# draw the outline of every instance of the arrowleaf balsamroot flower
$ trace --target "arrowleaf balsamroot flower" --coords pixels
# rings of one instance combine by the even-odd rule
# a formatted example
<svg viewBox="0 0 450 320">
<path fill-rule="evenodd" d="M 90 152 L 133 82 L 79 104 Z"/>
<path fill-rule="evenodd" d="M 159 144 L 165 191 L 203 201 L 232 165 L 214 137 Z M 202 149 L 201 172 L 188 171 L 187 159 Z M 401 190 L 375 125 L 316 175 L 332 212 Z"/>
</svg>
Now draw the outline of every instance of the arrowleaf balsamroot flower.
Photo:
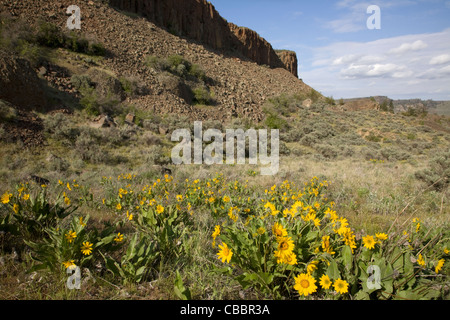
<svg viewBox="0 0 450 320">
<path fill-rule="evenodd" d="M 316 261 L 311 261 L 307 266 L 307 272 L 308 274 L 312 274 L 317 268 L 317 266 L 319 262 L 315 260 Z"/>
<path fill-rule="evenodd" d="M 323 236 L 322 239 L 322 248 L 323 252 L 330 253 L 328 254 L 334 255 L 335 253 L 332 248 L 330 244 L 330 236 Z"/>
<path fill-rule="evenodd" d="M 92 248 L 93 244 L 87 241 L 86 241 L 84 242 L 83 243 L 83 244 L 81 248 L 81 252 L 85 255 L 90 255 L 92 252 Z"/>
<path fill-rule="evenodd" d="M 349 284 L 345 280 L 337 279 L 334 284 L 333 286 L 335 290 L 336 291 L 341 294 L 347 293 L 348 291 Z"/>
<path fill-rule="evenodd" d="M 298 291 L 299 295 L 307 296 L 317 291 L 317 287 L 315 284 L 316 280 L 309 274 L 304 274 L 304 273 L 295 277 L 295 282 L 294 289 Z"/>
<path fill-rule="evenodd" d="M 274 254 L 275 254 L 275 257 L 282 259 L 283 259 L 292 252 L 294 248 L 294 244 L 291 238 L 289 237 L 284 237 L 277 239 L 278 241 L 278 247 Z"/>
<path fill-rule="evenodd" d="M 12 195 L 13 194 L 6 192 L 1 196 L 1 202 L 4 204 L 6 204 L 10 202 L 10 197 L 11 199 Z"/>
<path fill-rule="evenodd" d="M 124 238 L 123 234 L 121 234 L 120 231 L 114 239 L 115 242 L 122 242 Z"/>
<path fill-rule="evenodd" d="M 367 249 L 373 249 L 375 246 L 376 242 L 373 236 L 367 235 L 367 236 L 362 238 L 364 245 Z"/>
<path fill-rule="evenodd" d="M 70 242 L 68 243 L 72 243 L 73 241 L 77 236 L 76 232 L 72 231 L 70 231 L 66 234 L 65 235 L 66 239 Z"/>
<path fill-rule="evenodd" d="M 327 290 L 328 289 L 331 287 L 332 283 L 328 275 L 322 275 L 321 279 L 320 277 L 320 281 L 319 283 L 322 288 Z"/>
<path fill-rule="evenodd" d="M 388 239 L 388 235 L 384 233 L 377 233 L 376 236 L 377 239 L 380 240 L 386 240 Z"/>
<path fill-rule="evenodd" d="M 215 246 L 215 243 L 216 237 L 220 235 L 220 225 L 216 225 L 215 228 L 214 232 L 212 234 L 213 241 L 212 245 L 214 249 Z"/>
<path fill-rule="evenodd" d="M 426 264 L 424 259 L 422 255 L 423 254 L 419 254 L 417 261 L 418 264 L 424 267 L 425 267 Z"/>
<path fill-rule="evenodd" d="M 277 239 L 279 238 L 286 237 L 288 235 L 286 229 L 279 223 L 277 222 L 273 225 L 272 230 L 273 233 Z"/>
<path fill-rule="evenodd" d="M 74 260 L 68 260 L 70 261 L 66 261 L 62 263 L 65 267 L 66 269 L 70 268 L 68 269 L 72 269 L 76 267 L 75 262 L 74 264 Z"/>
<path fill-rule="evenodd" d="M 133 218 L 133 214 L 130 214 L 128 210 L 126 213 L 126 215 L 128 220 L 131 221 Z"/>
<path fill-rule="evenodd" d="M 442 260 L 439 260 L 435 268 L 435 272 L 438 273 L 439 273 L 439 272 L 442 268 L 445 262 L 445 259 L 440 259 Z"/>
<path fill-rule="evenodd" d="M 164 207 L 160 205 L 158 205 L 156 209 L 156 211 L 159 215 L 160 214 L 164 212 Z"/>
<path fill-rule="evenodd" d="M 221 249 L 217 254 L 218 258 L 222 260 L 222 263 L 226 262 L 229 263 L 232 257 L 233 253 L 230 247 L 229 249 L 226 243 L 223 243 L 223 245 L 219 245 L 220 250 Z"/>
</svg>

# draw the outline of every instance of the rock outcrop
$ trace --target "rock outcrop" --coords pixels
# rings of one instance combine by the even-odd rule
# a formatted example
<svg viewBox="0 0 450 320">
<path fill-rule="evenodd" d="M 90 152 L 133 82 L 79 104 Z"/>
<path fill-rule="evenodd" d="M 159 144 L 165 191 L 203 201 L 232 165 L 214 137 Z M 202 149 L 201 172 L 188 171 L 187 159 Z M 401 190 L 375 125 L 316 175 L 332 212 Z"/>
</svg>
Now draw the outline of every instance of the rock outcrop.
<svg viewBox="0 0 450 320">
<path fill-rule="evenodd" d="M 235 46 L 235 50 L 236 49 L 246 57 L 257 63 L 261 65 L 267 65 L 273 68 L 285 68 L 280 58 L 269 43 L 257 33 L 249 28 L 237 26 L 229 22 L 229 29 L 236 38 L 237 38 L 238 42 Z"/>
<path fill-rule="evenodd" d="M 43 109 L 47 105 L 43 89 L 36 72 L 35 71 L 27 60 L 16 57 L 4 51 L 0 51 L 0 98 L 20 108 L 27 110 Z"/>
<path fill-rule="evenodd" d="M 344 111 L 352 111 L 371 110 L 375 110 L 379 111 L 380 109 L 380 105 L 378 102 L 374 101 L 369 98 L 357 98 L 355 99 L 348 99 L 348 100 L 344 102 L 346 103 L 338 108 L 342 109 Z"/>
<path fill-rule="evenodd" d="M 298 77 L 297 69 L 294 63 L 297 59 L 292 51 L 287 55 L 283 54 L 281 59 L 277 54 L 269 42 L 258 35 L 255 31 L 229 23 L 218 13 L 212 4 L 205 0 L 110 0 L 110 5 L 121 10 L 140 14 L 156 24 L 165 28 L 172 33 L 189 38 L 220 51 L 235 54 L 237 53 L 261 65 L 267 65 L 273 68 L 285 68 Z"/>
</svg>

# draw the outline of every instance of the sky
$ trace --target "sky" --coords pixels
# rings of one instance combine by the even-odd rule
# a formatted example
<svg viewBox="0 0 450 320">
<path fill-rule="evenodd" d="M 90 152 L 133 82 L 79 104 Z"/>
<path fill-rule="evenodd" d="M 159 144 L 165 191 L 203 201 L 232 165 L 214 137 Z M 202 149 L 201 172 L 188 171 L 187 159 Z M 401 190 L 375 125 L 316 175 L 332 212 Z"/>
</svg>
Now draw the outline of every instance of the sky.
<svg viewBox="0 0 450 320">
<path fill-rule="evenodd" d="M 334 1 L 318 0 L 210 0 L 222 17 L 229 22 L 252 29 L 272 44 L 275 49 L 288 49 L 296 52 L 299 62 L 299 76 L 304 82 L 328 97 L 332 96 L 336 99 L 375 96 L 387 96 L 393 99 L 416 99 L 450 100 L 450 0 L 371 0 L 367 1 L 345 0 Z M 380 15 L 377 20 L 376 12 L 368 9 L 372 5 L 378 6 Z M 379 29 L 374 28 L 379 21 Z"/>
</svg>

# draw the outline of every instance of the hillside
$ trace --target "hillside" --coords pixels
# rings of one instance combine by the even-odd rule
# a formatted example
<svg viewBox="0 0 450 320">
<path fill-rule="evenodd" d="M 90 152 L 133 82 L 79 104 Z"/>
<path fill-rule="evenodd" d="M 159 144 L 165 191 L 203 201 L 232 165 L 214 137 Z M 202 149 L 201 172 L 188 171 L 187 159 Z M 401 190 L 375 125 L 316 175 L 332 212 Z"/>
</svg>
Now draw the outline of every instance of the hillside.
<svg viewBox="0 0 450 320">
<path fill-rule="evenodd" d="M 59 67 L 58 81 L 68 83 L 72 75 L 89 72 L 93 70 L 101 70 L 117 78 L 124 77 L 131 77 L 146 88 L 146 93 L 129 100 L 128 103 L 138 105 L 142 109 L 190 115 L 199 118 L 230 118 L 233 111 L 235 115 L 247 115 L 256 120 L 261 120 L 261 105 L 267 98 L 283 92 L 304 92 L 311 89 L 283 68 L 272 69 L 259 65 L 242 54 L 230 54 L 236 47 L 223 48 L 219 51 L 213 47 L 171 34 L 169 30 L 163 29 L 141 16 L 119 11 L 101 1 L 80 1 L 79 5 L 83 14 L 81 33 L 95 39 L 107 49 L 107 54 L 100 61 L 85 63 L 74 55 L 66 57 L 58 53 L 52 62 Z M 180 55 L 191 63 L 199 66 L 205 73 L 209 83 L 196 82 L 190 86 L 203 87 L 214 96 L 214 112 L 193 107 L 190 94 L 174 92 L 174 88 L 181 88 L 187 86 L 180 79 L 169 77 L 148 67 L 145 62 L 147 57 L 152 56 L 166 58 L 172 55 Z M 10 12 L 35 27 L 42 20 L 56 25 L 63 30 L 67 19 L 65 9 L 71 1 L 31 1 L 23 2 L 1 1 L 2 12 Z M 250 43 L 248 47 L 253 50 L 253 56 L 258 62 L 262 61 Z"/>
</svg>

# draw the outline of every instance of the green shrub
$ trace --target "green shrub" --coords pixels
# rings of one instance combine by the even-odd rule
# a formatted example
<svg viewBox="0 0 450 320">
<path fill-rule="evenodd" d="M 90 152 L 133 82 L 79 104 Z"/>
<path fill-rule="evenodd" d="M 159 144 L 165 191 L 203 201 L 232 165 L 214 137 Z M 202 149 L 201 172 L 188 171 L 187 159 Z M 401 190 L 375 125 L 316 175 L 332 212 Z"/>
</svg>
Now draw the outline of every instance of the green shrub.
<svg viewBox="0 0 450 320">
<path fill-rule="evenodd" d="M 201 81 L 205 81 L 207 77 L 205 73 L 198 64 L 193 64 L 185 59 L 179 55 L 171 55 L 166 59 L 155 56 L 147 56 L 145 60 L 145 64 L 153 69 L 158 72 L 166 71 L 171 73 L 179 77 L 183 78 L 187 78 L 190 76 L 197 80 Z"/>
<path fill-rule="evenodd" d="M 156 56 L 147 56 L 145 60 L 145 64 L 156 71 L 160 72 L 168 69 L 168 65 L 166 60 L 158 57 Z"/>
<path fill-rule="evenodd" d="M 73 31 L 67 34 L 60 30 L 60 28 L 54 24 L 47 22 L 42 22 L 39 26 L 36 38 L 37 43 L 43 46 L 53 48 L 65 48 L 74 52 L 82 53 L 94 56 L 105 56 L 106 51 L 103 45 L 93 40 L 89 40 L 83 35 Z"/>
<path fill-rule="evenodd" d="M 98 101 L 98 96 L 94 88 L 85 88 L 82 93 L 83 97 L 80 99 L 80 103 L 84 108 L 87 114 L 93 116 L 97 116 L 101 114 L 101 110 L 100 105 Z"/>
<path fill-rule="evenodd" d="M 287 125 L 287 121 L 278 116 L 274 114 L 270 114 L 266 117 L 265 124 L 269 129 L 279 129 L 286 128 L 288 124 Z"/>
<path fill-rule="evenodd" d="M 377 142 L 381 142 L 382 138 L 382 137 L 372 134 L 374 133 L 369 133 L 371 134 L 369 135 L 365 138 L 369 141 L 379 143 Z"/>
<path fill-rule="evenodd" d="M 106 54 L 106 50 L 103 44 L 102 43 L 92 42 L 91 44 L 90 42 L 88 49 L 86 53 L 89 55 L 96 56 L 105 56 Z"/>
<path fill-rule="evenodd" d="M 199 80 L 204 81 L 206 80 L 206 76 L 205 72 L 200 66 L 196 64 L 192 64 L 188 72 L 189 74 L 190 75 Z"/>
<path fill-rule="evenodd" d="M 93 85 L 91 78 L 87 75 L 76 75 L 76 74 L 71 77 L 71 82 L 72 86 L 76 88 L 78 90 L 84 90 L 92 87 Z"/>
<path fill-rule="evenodd" d="M 20 56 L 25 59 L 28 60 L 33 68 L 36 68 L 41 65 L 46 61 L 48 60 L 48 56 L 46 50 L 43 48 L 37 45 L 23 40 L 19 41 L 17 49 Z"/>
<path fill-rule="evenodd" d="M 424 182 L 435 190 L 439 191 L 448 188 L 450 181 L 450 152 L 448 151 L 446 152 L 442 152 L 432 159 L 429 164 L 428 168 L 415 172 L 415 178 Z"/>
<path fill-rule="evenodd" d="M 41 22 L 36 37 L 37 42 L 41 45 L 52 48 L 56 48 L 63 47 L 66 41 L 65 36 L 61 30 L 54 24 L 46 22 Z"/>
<path fill-rule="evenodd" d="M 212 105 L 214 101 L 214 100 L 211 94 L 207 88 L 203 87 L 198 87 L 194 89 L 193 88 L 194 99 L 194 103 L 202 105 Z"/>
<path fill-rule="evenodd" d="M 49 116 L 44 119 L 44 132 L 45 132 L 53 136 L 53 138 L 59 141 L 63 144 L 69 146 L 73 146 L 76 140 L 80 133 L 79 127 L 73 126 L 69 116 L 61 113 L 54 114 L 56 115 Z"/>
<path fill-rule="evenodd" d="M 125 76 L 119 78 L 123 90 L 128 97 L 135 97 L 140 95 L 144 95 L 147 93 L 147 89 L 145 87 L 137 77 L 131 76 Z"/>
<path fill-rule="evenodd" d="M 9 122 L 14 121 L 14 120 L 17 116 L 17 111 L 7 103 L 1 100 L 0 101 L 0 123 L 3 122 Z"/>
<path fill-rule="evenodd" d="M 337 104 L 336 103 L 333 97 L 332 96 L 330 97 L 326 97 L 325 100 L 326 103 L 333 106 Z"/>
</svg>

